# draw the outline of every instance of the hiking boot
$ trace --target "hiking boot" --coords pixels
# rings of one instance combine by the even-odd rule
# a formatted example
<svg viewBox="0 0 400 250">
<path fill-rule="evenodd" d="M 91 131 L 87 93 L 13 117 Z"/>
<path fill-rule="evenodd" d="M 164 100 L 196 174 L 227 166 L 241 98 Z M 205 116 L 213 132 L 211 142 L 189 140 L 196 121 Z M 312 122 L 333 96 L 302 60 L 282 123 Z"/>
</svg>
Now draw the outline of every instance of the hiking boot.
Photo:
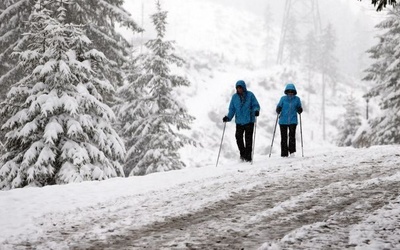
<svg viewBox="0 0 400 250">
<path fill-rule="evenodd" d="M 251 155 L 247 155 L 243 157 L 244 161 L 247 162 L 251 162 L 251 157 L 252 159 Z"/>
</svg>

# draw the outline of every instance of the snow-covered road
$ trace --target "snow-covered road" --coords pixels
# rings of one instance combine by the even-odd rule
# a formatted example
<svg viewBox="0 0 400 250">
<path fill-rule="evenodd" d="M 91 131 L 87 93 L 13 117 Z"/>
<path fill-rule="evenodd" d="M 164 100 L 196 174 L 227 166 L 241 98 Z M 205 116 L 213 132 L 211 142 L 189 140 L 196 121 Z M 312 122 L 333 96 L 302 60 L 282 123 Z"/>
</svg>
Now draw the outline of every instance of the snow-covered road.
<svg viewBox="0 0 400 250">
<path fill-rule="evenodd" d="M 338 148 L 316 151 L 308 157 L 286 158 L 277 158 L 258 157 L 254 165 L 224 162 L 219 168 L 209 167 L 179 171 L 179 181 L 175 181 L 170 173 L 157 174 L 157 181 L 162 181 L 163 175 L 169 184 L 122 196 L 116 193 L 115 197 L 89 206 L 77 205 L 70 209 L 35 216 L 33 225 L 22 233 L 10 235 L 1 242 L 4 249 L 400 249 L 400 146 L 385 146 L 366 149 Z"/>
</svg>

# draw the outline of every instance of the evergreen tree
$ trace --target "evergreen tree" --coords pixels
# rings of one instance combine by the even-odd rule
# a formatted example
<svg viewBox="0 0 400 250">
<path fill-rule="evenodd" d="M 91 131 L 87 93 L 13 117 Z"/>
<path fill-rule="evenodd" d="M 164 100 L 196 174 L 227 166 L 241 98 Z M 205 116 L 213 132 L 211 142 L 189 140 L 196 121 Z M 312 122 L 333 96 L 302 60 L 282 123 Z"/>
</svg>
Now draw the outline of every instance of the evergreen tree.
<svg viewBox="0 0 400 250">
<path fill-rule="evenodd" d="M 322 99 L 322 112 L 321 110 L 322 115 L 323 131 L 322 131 L 324 141 L 326 138 L 326 116 L 325 112 L 326 90 L 326 85 L 330 86 L 333 90 L 333 94 L 335 94 L 336 84 L 337 78 L 336 59 L 333 55 L 334 50 L 336 46 L 336 40 L 333 29 L 332 25 L 328 23 L 328 25 L 322 32 L 319 43 L 319 59 L 318 61 L 319 65 L 319 69 L 322 75 L 322 89 L 321 93 Z"/>
<path fill-rule="evenodd" d="M 300 61 L 301 55 L 301 49 L 299 49 L 300 44 L 302 44 L 301 39 L 299 35 L 298 24 L 297 20 L 295 16 L 291 16 L 288 21 L 289 23 L 287 33 L 286 41 L 288 53 L 289 64 L 293 64 Z"/>
<path fill-rule="evenodd" d="M 148 100 L 149 91 L 147 85 L 151 78 L 141 72 L 140 64 L 138 62 L 138 58 L 132 58 L 130 62 L 124 67 L 126 79 L 126 84 L 118 90 L 119 104 L 114 107 L 119 119 L 118 131 L 120 131 L 120 135 L 125 139 L 125 144 L 127 151 L 124 167 L 125 176 L 127 176 L 131 173 L 133 168 L 143 159 L 147 149 L 147 140 L 151 137 L 147 136 L 151 131 L 149 122 L 144 122 L 149 114 L 151 113 L 150 104 Z M 145 174 L 145 171 L 139 174 Z"/>
<path fill-rule="evenodd" d="M 376 62 L 366 70 L 368 73 L 364 80 L 374 81 L 376 85 L 367 94 L 368 98 L 374 97 L 378 98 L 380 102 L 381 114 L 370 122 L 371 129 L 370 138 L 372 144 L 391 144 L 400 143 L 400 133 L 399 129 L 400 123 L 400 87 L 399 89 L 400 81 L 400 29 L 400 5 L 390 10 L 386 20 L 377 25 L 378 28 L 387 32 L 379 36 L 380 42 L 368 51 Z"/>
<path fill-rule="evenodd" d="M 81 27 L 92 42 L 92 46 L 98 50 L 103 52 L 111 62 L 107 77 L 113 84 L 122 84 L 122 76 L 120 70 L 121 65 L 125 62 L 125 58 L 129 44 L 115 29 L 116 24 L 128 28 L 134 32 L 141 30 L 126 11 L 122 8 L 123 0 L 90 0 L 86 1 L 78 0 L 63 0 L 66 9 L 65 22 L 83 26 Z M 35 1 L 33 0 L 2 0 L 0 4 L 4 9 L 0 14 L 0 101 L 4 100 L 5 96 L 11 85 L 23 77 L 23 71 L 17 63 L 16 58 L 12 58 L 11 54 L 15 49 L 22 50 L 26 49 L 29 44 L 27 40 L 27 36 L 23 36 L 24 33 L 30 32 L 29 17 L 33 10 L 35 5 L 46 6 L 50 5 L 54 1 L 48 0 Z"/>
<path fill-rule="evenodd" d="M 331 88 L 335 88 L 338 76 L 337 69 L 337 60 L 334 55 L 334 52 L 336 48 L 336 37 L 335 32 L 333 26 L 329 23 L 322 31 L 322 33 L 319 39 L 319 46 L 316 48 L 319 48 L 319 58 L 318 63 L 320 72 L 332 82 Z"/>
<path fill-rule="evenodd" d="M 8 152 L 0 158 L 0 189 L 7 189 L 28 186 L 42 186 L 50 184 L 60 184 L 90 180 L 100 180 L 123 175 L 122 167 L 118 161 L 124 157 L 125 149 L 122 141 L 110 124 L 115 115 L 103 101 L 103 95 L 112 91 L 113 87 L 106 75 L 113 63 L 101 52 L 92 48 L 91 42 L 80 25 L 66 23 L 67 15 L 66 0 L 54 0 L 44 5 L 42 1 L 37 0 L 29 20 L 29 33 L 24 34 L 24 40 L 30 42 L 26 50 L 16 52 L 19 62 L 18 66 L 26 71 L 25 77 L 15 84 L 9 92 L 6 100 L 2 103 L 1 116 L 6 114 L 10 117 L 2 128 L 7 131 L 5 146 Z"/>
<path fill-rule="evenodd" d="M 304 52 L 304 63 L 303 65 L 307 73 L 307 80 L 309 85 L 307 87 L 307 92 L 314 93 L 315 93 L 315 86 L 312 85 L 313 80 L 314 76 L 317 71 L 319 67 L 318 58 L 318 52 L 317 54 L 319 44 L 318 43 L 317 39 L 314 32 L 310 31 L 306 36 Z"/>
<path fill-rule="evenodd" d="M 374 4 L 372 5 L 377 6 L 377 11 L 380 11 L 387 6 L 387 4 L 391 5 L 395 5 L 396 4 L 396 0 L 371 0 L 371 4 Z M 358 0 L 360 1 L 362 0 Z"/>
<path fill-rule="evenodd" d="M 274 24 L 273 13 L 270 5 L 268 4 L 265 10 L 264 19 L 265 40 L 265 45 L 264 45 L 266 53 L 266 59 L 265 61 L 267 65 L 272 64 L 275 59 L 274 57 L 273 59 L 274 51 L 274 45 L 276 41 L 275 42 L 274 31 Z"/>
<path fill-rule="evenodd" d="M 141 55 L 139 60 L 142 67 L 140 73 L 133 72 L 128 80 L 128 85 L 123 88 L 124 97 L 127 101 L 119 113 L 123 124 L 122 133 L 126 141 L 128 152 L 126 159 L 125 168 L 132 175 L 142 175 L 162 171 L 180 169 L 185 166 L 179 155 L 178 150 L 188 143 L 195 144 L 192 140 L 178 132 L 182 129 L 190 129 L 189 124 L 194 118 L 190 116 L 178 100 L 180 98 L 175 95 L 174 90 L 180 86 L 189 86 L 190 82 L 186 78 L 171 74 L 170 65 L 174 64 L 180 66 L 184 63 L 182 59 L 173 54 L 174 49 L 172 41 L 164 41 L 166 26 L 167 11 L 162 11 L 160 1 L 156 1 L 157 12 L 150 16 L 155 27 L 158 37 L 145 43 L 148 53 Z"/>
<path fill-rule="evenodd" d="M 339 146 L 351 146 L 353 143 L 353 138 L 358 129 L 361 125 L 361 119 L 360 117 L 361 115 L 359 111 L 359 107 L 357 105 L 357 100 L 353 96 L 349 96 L 351 97 L 348 97 L 345 104 L 346 112 L 344 115 L 343 123 L 339 129 L 339 134 L 337 144 Z"/>
<path fill-rule="evenodd" d="M 365 69 L 373 62 L 368 58 L 368 53 L 364 53 L 370 48 L 370 42 L 373 38 L 367 33 L 363 31 L 368 30 L 372 23 L 369 23 L 359 17 L 358 17 L 356 21 L 353 25 L 354 26 L 353 30 L 355 31 L 353 38 L 350 42 L 350 46 L 347 47 L 346 56 L 345 58 L 341 58 L 353 63 L 350 64 L 346 67 L 349 72 L 354 72 L 356 73 L 355 77 L 359 78 L 363 78 Z M 355 51 L 360 51 L 357 55 Z M 360 16 L 363 14 L 359 13 L 358 15 Z"/>
</svg>

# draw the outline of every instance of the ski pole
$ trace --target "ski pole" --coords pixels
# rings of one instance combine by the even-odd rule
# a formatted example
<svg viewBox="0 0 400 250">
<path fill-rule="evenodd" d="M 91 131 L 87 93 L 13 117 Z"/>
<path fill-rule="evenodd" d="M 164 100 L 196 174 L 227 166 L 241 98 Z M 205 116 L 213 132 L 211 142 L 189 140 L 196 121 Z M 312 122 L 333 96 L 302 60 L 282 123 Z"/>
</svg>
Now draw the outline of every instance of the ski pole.
<svg viewBox="0 0 400 250">
<path fill-rule="evenodd" d="M 226 126 L 226 122 L 224 122 L 224 127 L 222 136 L 220 146 L 217 160 L 216 165 L 217 168 L 218 164 L 219 159 L 222 146 L 223 139 L 225 131 Z"/>
<path fill-rule="evenodd" d="M 254 157 L 255 145 L 256 133 L 257 117 L 255 117 L 254 129 L 253 140 L 252 155 L 251 166 L 253 163 Z"/>
<path fill-rule="evenodd" d="M 271 154 L 274 140 L 276 129 L 278 121 L 279 114 L 277 114 L 276 120 L 273 133 L 272 141 L 270 149 L 269 157 L 271 157 Z"/>
<path fill-rule="evenodd" d="M 303 142 L 302 126 L 302 124 L 301 113 L 300 115 L 299 113 L 300 121 L 300 127 L 301 141 L 302 153 L 302 157 L 304 157 Z"/>
</svg>

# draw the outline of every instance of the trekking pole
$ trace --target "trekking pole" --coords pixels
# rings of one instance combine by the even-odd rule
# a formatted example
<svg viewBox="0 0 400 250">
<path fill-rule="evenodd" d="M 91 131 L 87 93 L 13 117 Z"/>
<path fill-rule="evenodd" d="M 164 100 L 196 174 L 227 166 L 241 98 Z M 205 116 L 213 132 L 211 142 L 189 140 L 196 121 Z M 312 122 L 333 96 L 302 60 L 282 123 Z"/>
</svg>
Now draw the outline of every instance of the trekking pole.
<svg viewBox="0 0 400 250">
<path fill-rule="evenodd" d="M 301 140 L 302 153 L 302 157 L 304 157 L 303 142 L 302 126 L 302 124 L 301 113 L 300 115 L 299 113 L 300 121 L 300 126 Z"/>
<path fill-rule="evenodd" d="M 276 120 L 274 128 L 272 141 L 270 149 L 269 158 L 271 155 L 272 150 L 275 134 L 278 121 L 279 114 L 277 114 Z"/>
<path fill-rule="evenodd" d="M 223 139 L 225 131 L 226 126 L 226 122 L 224 122 L 224 127 L 222 136 L 221 141 L 221 142 L 220 146 L 217 160 L 216 165 L 217 168 L 218 164 L 219 159 L 222 146 Z"/>
<path fill-rule="evenodd" d="M 255 117 L 254 129 L 253 140 L 252 155 L 251 165 L 253 164 L 254 156 L 255 146 L 256 130 L 257 121 L 257 117 Z"/>
</svg>

